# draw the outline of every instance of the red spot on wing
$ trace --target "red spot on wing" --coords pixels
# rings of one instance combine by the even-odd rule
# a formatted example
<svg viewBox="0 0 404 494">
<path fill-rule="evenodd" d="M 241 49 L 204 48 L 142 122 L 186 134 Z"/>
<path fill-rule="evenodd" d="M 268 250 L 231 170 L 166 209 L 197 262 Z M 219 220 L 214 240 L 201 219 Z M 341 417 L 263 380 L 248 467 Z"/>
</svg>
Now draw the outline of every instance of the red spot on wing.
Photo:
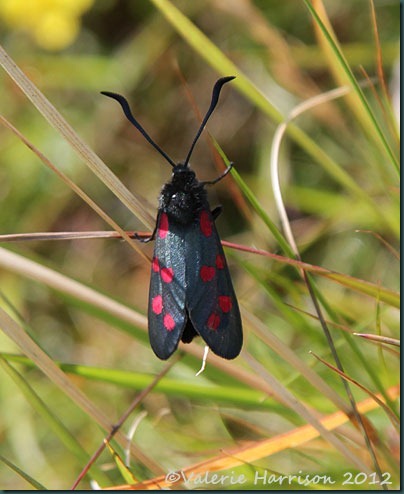
<svg viewBox="0 0 404 494">
<path fill-rule="evenodd" d="M 174 273 L 172 268 L 162 268 L 161 271 L 161 276 L 162 280 L 166 283 L 171 283 L 173 279 Z"/>
<path fill-rule="evenodd" d="M 219 296 L 218 298 L 218 302 L 221 309 L 224 313 L 226 313 L 230 311 L 232 307 L 232 301 L 231 297 L 227 296 Z"/>
<path fill-rule="evenodd" d="M 200 276 L 202 280 L 202 281 L 207 282 L 212 280 L 215 276 L 215 268 L 211 266 L 207 266 L 205 265 L 201 267 L 200 272 Z"/>
<path fill-rule="evenodd" d="M 175 322 L 171 315 L 170 314 L 166 314 L 163 319 L 163 324 L 167 331 L 172 331 L 175 327 Z"/>
<path fill-rule="evenodd" d="M 162 296 L 160 295 L 156 295 L 152 300 L 152 309 L 154 313 L 158 315 L 162 313 L 163 305 Z"/>
<path fill-rule="evenodd" d="M 218 327 L 220 323 L 220 318 L 218 314 L 214 313 L 212 313 L 209 317 L 207 323 L 207 327 L 212 330 L 217 330 Z"/>
<path fill-rule="evenodd" d="M 158 272 L 160 270 L 159 261 L 157 257 L 154 257 L 152 263 L 152 269 L 154 272 Z"/>
<path fill-rule="evenodd" d="M 167 235 L 169 228 L 168 218 L 166 213 L 161 213 L 160 218 L 160 220 L 158 230 L 158 236 L 161 238 L 165 238 Z"/>
<path fill-rule="evenodd" d="M 209 214 L 206 210 L 202 210 L 200 214 L 200 227 L 201 231 L 204 236 L 209 237 L 212 235 L 212 224 L 211 219 Z"/>
<path fill-rule="evenodd" d="M 215 263 L 216 263 L 217 270 L 218 269 L 224 269 L 225 267 L 225 259 L 223 255 L 221 254 L 217 254 Z"/>
</svg>

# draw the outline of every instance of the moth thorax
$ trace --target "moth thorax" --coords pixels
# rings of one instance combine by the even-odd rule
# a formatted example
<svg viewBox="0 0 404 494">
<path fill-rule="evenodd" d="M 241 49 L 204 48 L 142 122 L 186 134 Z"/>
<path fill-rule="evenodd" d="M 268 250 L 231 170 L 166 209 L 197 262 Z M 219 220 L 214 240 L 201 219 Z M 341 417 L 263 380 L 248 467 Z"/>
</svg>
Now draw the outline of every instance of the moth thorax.
<svg viewBox="0 0 404 494">
<path fill-rule="evenodd" d="M 164 186 L 160 198 L 160 208 L 167 213 L 169 217 L 178 223 L 183 224 L 188 224 L 194 221 L 201 209 L 206 206 L 206 192 L 201 184 L 196 181 L 194 175 L 194 180 L 191 184 L 187 181 L 179 183 L 173 180 Z"/>
</svg>

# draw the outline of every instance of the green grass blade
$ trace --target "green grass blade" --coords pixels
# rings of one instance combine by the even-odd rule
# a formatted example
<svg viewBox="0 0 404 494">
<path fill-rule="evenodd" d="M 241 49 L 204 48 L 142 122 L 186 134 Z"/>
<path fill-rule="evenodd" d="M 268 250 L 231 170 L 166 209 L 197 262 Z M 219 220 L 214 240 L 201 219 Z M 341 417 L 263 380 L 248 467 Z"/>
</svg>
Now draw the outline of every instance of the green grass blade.
<svg viewBox="0 0 404 494">
<path fill-rule="evenodd" d="M 257 407 L 272 410 L 278 406 L 272 399 L 268 399 L 266 395 L 262 392 L 239 386 L 239 387 L 208 384 L 197 384 L 193 382 L 165 377 L 155 386 L 155 391 L 174 396 L 180 396 L 203 401 L 210 400 L 226 405 L 235 405 L 249 407 Z M 142 390 L 148 386 L 153 380 L 155 376 L 127 371 L 71 364 L 56 363 L 60 369 L 67 373 L 73 374 L 91 380 L 115 384 L 120 386 L 129 387 L 135 390 Z M 27 358 L 22 356 L 9 354 L 2 354 L 3 359 L 10 361 L 21 363 L 30 367 L 34 367 L 34 364 Z"/>
<path fill-rule="evenodd" d="M 46 487 L 45 487 L 40 483 L 17 466 L 6 458 L 1 455 L 0 456 L 0 461 L 2 462 L 15 472 L 20 476 L 34 488 L 34 489 L 42 491 L 47 491 Z"/>
<path fill-rule="evenodd" d="M 13 379 L 27 400 L 47 424 L 49 429 L 53 431 L 56 436 L 60 439 L 65 446 L 79 462 L 86 463 L 90 457 L 74 436 L 39 396 L 35 392 L 26 380 L 8 363 L 8 359 L 3 357 L 0 353 L 0 364 L 8 375 Z M 107 485 L 109 481 L 105 474 L 95 467 L 91 472 L 91 476 L 102 485 Z M 29 361 L 29 359 L 24 360 Z"/>
<path fill-rule="evenodd" d="M 389 144 L 387 139 L 384 134 L 375 115 L 354 75 L 341 49 L 338 45 L 335 38 L 331 34 L 323 22 L 310 1 L 304 0 L 307 7 L 324 36 L 334 56 L 334 60 L 336 61 L 343 72 L 346 79 L 352 88 L 362 107 L 367 118 L 367 122 L 365 122 L 365 126 L 371 136 L 379 140 L 386 154 L 390 159 L 398 175 L 400 174 L 399 165 L 398 161 Z"/>
</svg>

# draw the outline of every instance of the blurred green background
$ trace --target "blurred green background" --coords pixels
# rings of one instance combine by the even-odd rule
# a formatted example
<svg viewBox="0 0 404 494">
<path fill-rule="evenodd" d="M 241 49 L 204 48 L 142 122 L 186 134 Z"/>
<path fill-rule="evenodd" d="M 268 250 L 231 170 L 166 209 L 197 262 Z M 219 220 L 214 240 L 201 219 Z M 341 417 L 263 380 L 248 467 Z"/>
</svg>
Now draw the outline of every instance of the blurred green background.
<svg viewBox="0 0 404 494">
<path fill-rule="evenodd" d="M 155 2 L 144 0 L 132 1 L 2 0 L 0 4 L 0 40 L 4 49 L 98 155 L 133 193 L 142 195 L 148 212 L 155 216 L 160 188 L 170 177 L 167 164 L 127 122 L 117 105 L 98 94 L 102 90 L 121 92 L 131 103 L 133 112 L 157 143 L 175 160 L 184 159 L 198 125 L 190 93 L 202 114 L 208 106 L 213 82 L 222 75 L 207 45 L 205 57 L 191 46 L 191 41 L 178 33 Z M 354 183 L 363 196 L 342 184 L 292 138 L 284 138 L 279 165 L 284 199 L 295 237 L 304 261 L 371 282 L 391 290 L 399 290 L 397 259 L 376 234 L 380 235 L 394 250 L 398 248 L 398 183 L 394 167 L 377 139 L 372 138 L 361 120 L 359 103 L 342 97 L 305 113 L 295 122 Z M 315 23 L 305 3 L 292 0 L 201 0 L 172 2 L 259 90 L 284 117 L 299 103 L 340 85 L 341 77 L 316 34 Z M 219 453 L 221 448 L 274 436 L 306 422 L 272 397 L 273 409 L 236 402 L 239 391 L 249 387 L 237 377 L 237 368 L 261 379 L 241 356 L 223 371 L 211 367 L 199 378 L 194 377 L 200 361 L 189 357 L 177 363 L 169 374 L 180 383 L 236 386 L 234 403 L 174 391 L 152 392 L 141 405 L 148 414 L 140 425 L 133 441 L 165 471 L 174 470 Z M 164 367 L 151 350 L 144 332 L 126 328 L 40 284 L 0 267 L 1 306 L 24 320 L 32 337 L 56 361 L 154 375 Z M 258 256 L 227 250 L 239 304 L 263 324 L 346 400 L 340 379 L 307 353 L 311 350 L 333 363 L 318 321 L 304 313 L 315 314 L 307 290 L 294 269 Z M 106 224 L 6 128 L 0 127 L 0 233 L 109 230 Z M 4 247 L 56 270 L 146 314 L 150 265 L 120 240 L 77 240 L 58 242 L 15 243 Z M 398 383 L 398 354 L 361 340 L 353 349 L 351 332 L 373 333 L 398 338 L 397 310 L 336 283 L 318 279 L 318 289 L 329 308 L 326 318 L 349 329 L 346 337 L 336 324 L 331 329 L 348 375 L 378 393 Z M 48 488 L 68 489 L 84 465 L 49 428 L 49 423 L 32 406 L 3 369 L 0 381 L 0 454 Z M 232 83 L 227 84 L 208 128 L 268 216 L 279 226 L 269 175 L 271 142 L 277 123 L 254 99 L 254 93 Z M 126 230 L 147 230 L 90 171 L 72 149 L 44 119 L 4 71 L 0 71 L 0 112 Z M 384 98 L 377 63 L 377 51 L 370 2 L 334 0 L 323 3 L 349 65 L 359 81 L 365 81 L 365 72 L 376 85 L 363 89 L 392 150 L 398 155 L 396 118 Z M 222 239 L 284 255 L 258 212 L 252 208 L 231 178 L 210 189 L 210 202 L 225 207 L 217 225 Z M 18 370 L 90 455 L 100 443 L 104 433 L 37 369 L 17 365 Z M 335 406 L 307 383 L 287 361 L 258 337 L 251 322 L 245 324 L 246 350 L 311 409 L 332 414 Z M 282 473 L 326 472 L 337 476 L 351 468 L 344 458 L 320 438 L 302 448 L 286 450 L 256 464 Z M 399 3 L 374 1 L 385 81 L 393 98 L 398 96 L 397 63 L 399 52 Z M 77 377 L 75 382 L 109 417 L 119 418 L 133 398 L 135 389 Z M 371 417 L 378 434 L 381 464 L 397 479 L 397 436 L 385 414 L 376 410 Z M 217 161 L 206 133 L 195 150 L 191 163 L 201 181 L 218 176 Z M 0 489 L 25 489 L 31 486 L 9 467 L 0 462 Z M 125 483 L 106 452 L 99 462 L 111 485 Z M 19 353 L 17 346 L 0 333 L 0 351 Z M 154 475 L 134 460 L 137 477 L 143 480 Z M 366 450 L 361 449 L 360 457 L 373 468 Z M 368 396 L 354 389 L 358 401 Z M 150 256 L 152 246 L 143 249 Z"/>
</svg>

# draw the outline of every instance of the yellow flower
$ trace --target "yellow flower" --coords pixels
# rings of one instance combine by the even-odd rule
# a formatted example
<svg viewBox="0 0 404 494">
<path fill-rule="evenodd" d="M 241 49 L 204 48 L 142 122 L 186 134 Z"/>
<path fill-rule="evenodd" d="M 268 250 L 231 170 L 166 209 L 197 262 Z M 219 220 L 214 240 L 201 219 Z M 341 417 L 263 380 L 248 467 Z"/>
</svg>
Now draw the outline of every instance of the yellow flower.
<svg viewBox="0 0 404 494">
<path fill-rule="evenodd" d="M 42 47 L 49 50 L 58 50 L 70 45 L 75 39 L 78 33 L 80 26 L 80 19 L 55 10 L 44 13 L 38 21 L 33 30 L 34 37 L 38 44 Z"/>
<path fill-rule="evenodd" d="M 94 0 L 1 0 L 0 5 L 0 16 L 8 26 L 26 31 L 32 35 L 38 45 L 49 50 L 59 50 L 68 46 L 73 43 L 78 34 L 80 27 L 80 16 L 93 5 Z"/>
</svg>

